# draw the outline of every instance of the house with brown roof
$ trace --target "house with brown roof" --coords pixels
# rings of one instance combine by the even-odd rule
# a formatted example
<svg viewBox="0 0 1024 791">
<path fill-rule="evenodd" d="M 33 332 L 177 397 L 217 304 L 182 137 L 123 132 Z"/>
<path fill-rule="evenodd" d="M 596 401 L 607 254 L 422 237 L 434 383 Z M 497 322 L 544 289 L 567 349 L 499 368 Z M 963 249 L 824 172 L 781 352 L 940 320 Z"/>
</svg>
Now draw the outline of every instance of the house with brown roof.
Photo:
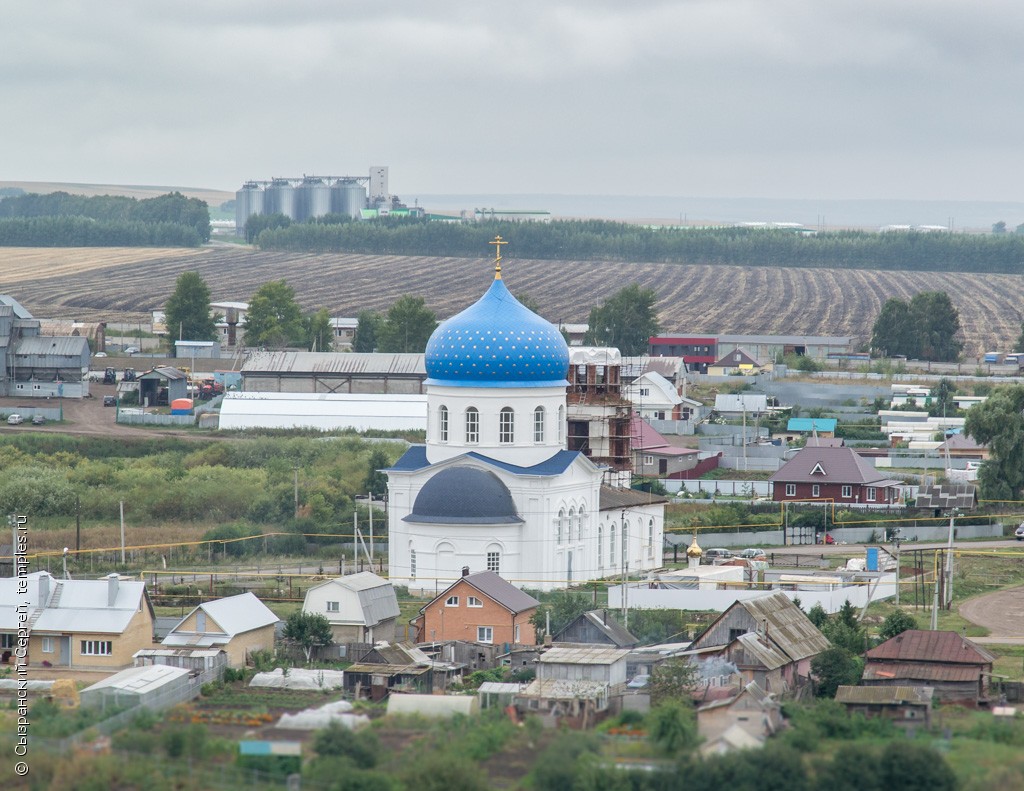
<svg viewBox="0 0 1024 791">
<path fill-rule="evenodd" d="M 607 609 L 583 612 L 553 636 L 553 643 L 587 644 L 618 648 L 635 648 L 639 641 L 610 614 Z"/>
<path fill-rule="evenodd" d="M 728 608 L 697 637 L 685 653 L 706 660 L 714 656 L 734 665 L 746 685 L 752 682 L 767 693 L 776 694 L 801 686 L 809 681 L 811 660 L 831 645 L 797 605 L 782 592 L 771 592 L 759 597 L 737 601 Z"/>
<path fill-rule="evenodd" d="M 773 485 L 773 498 L 775 502 L 818 500 L 831 500 L 837 505 L 856 504 L 883 505 L 899 503 L 901 481 L 893 479 L 879 472 L 872 464 L 849 447 L 824 447 L 819 445 L 804 447 L 769 478 Z"/>
<path fill-rule="evenodd" d="M 540 603 L 536 599 L 502 578 L 496 572 L 486 571 L 470 574 L 468 568 L 463 568 L 462 577 L 422 608 L 419 615 L 413 621 L 417 635 L 416 642 L 432 642 L 450 640 L 465 640 L 489 644 L 521 644 L 532 645 L 536 643 L 535 630 L 530 620 Z"/>
<path fill-rule="evenodd" d="M 700 706 L 696 711 L 698 732 L 704 741 L 700 751 L 706 755 L 710 753 L 719 754 L 739 748 L 763 746 L 764 741 L 782 728 L 783 720 L 780 704 L 755 683 L 750 681 L 738 693 L 730 697 L 711 701 Z M 736 730 L 743 732 L 737 735 Z"/>
<path fill-rule="evenodd" d="M 939 701 L 974 705 L 988 699 L 989 685 L 995 656 L 955 631 L 907 630 L 866 652 L 864 673 L 861 682 L 862 686 L 932 686 Z"/>
<path fill-rule="evenodd" d="M 638 414 L 633 414 L 631 421 L 631 445 L 633 457 L 633 470 L 636 475 L 645 477 L 672 478 L 683 478 L 685 472 L 693 469 L 697 464 L 699 453 L 696 449 L 673 446 L 656 430 Z"/>
<path fill-rule="evenodd" d="M 761 363 L 742 348 L 736 348 L 722 356 L 719 360 L 708 366 L 707 374 L 711 376 L 754 375 L 761 372 L 764 367 Z"/>
</svg>

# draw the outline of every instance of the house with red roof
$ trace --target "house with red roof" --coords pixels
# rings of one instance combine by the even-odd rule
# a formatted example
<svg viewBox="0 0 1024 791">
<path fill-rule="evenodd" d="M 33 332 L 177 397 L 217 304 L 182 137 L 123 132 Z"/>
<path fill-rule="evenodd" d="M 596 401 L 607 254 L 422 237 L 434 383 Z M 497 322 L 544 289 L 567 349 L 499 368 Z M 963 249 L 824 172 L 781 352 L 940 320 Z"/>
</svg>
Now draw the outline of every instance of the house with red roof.
<svg viewBox="0 0 1024 791">
<path fill-rule="evenodd" d="M 885 505 L 899 503 L 902 482 L 882 474 L 867 460 L 848 447 L 827 447 L 819 445 L 808 445 L 797 453 L 768 479 L 773 483 L 773 498 L 775 502 L 792 501 L 829 500 L 838 505 L 854 504 Z"/>
<path fill-rule="evenodd" d="M 955 631 L 907 630 L 866 652 L 864 671 L 861 684 L 867 686 L 927 686 L 933 688 L 936 698 L 941 701 L 975 705 L 988 699 L 989 685 L 995 657 L 991 653 Z"/>
<path fill-rule="evenodd" d="M 684 478 L 683 473 L 694 468 L 697 464 L 699 452 L 695 449 L 673 446 L 645 420 L 635 413 L 631 420 L 631 445 L 633 457 L 633 470 L 636 475 L 646 477 L 671 478 Z"/>
</svg>

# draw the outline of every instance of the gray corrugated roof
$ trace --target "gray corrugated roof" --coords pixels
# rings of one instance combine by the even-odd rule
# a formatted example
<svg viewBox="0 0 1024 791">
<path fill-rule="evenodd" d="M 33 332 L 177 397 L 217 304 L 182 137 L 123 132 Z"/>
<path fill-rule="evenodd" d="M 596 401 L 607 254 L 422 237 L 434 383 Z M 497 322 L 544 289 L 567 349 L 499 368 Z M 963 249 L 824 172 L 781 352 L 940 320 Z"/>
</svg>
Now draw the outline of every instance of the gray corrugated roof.
<svg viewBox="0 0 1024 791">
<path fill-rule="evenodd" d="M 638 643 L 638 639 L 604 610 L 594 610 L 583 614 L 585 618 L 599 629 L 619 647 L 632 647 Z"/>
<path fill-rule="evenodd" d="M 315 373 L 426 376 L 424 354 L 348 353 L 281 351 L 277 352 L 256 352 L 251 354 L 242 367 L 243 374 L 268 373 Z"/>
<path fill-rule="evenodd" d="M 930 704 L 935 688 L 924 686 L 884 686 L 839 686 L 834 699 L 839 703 L 880 705 L 921 704 L 925 705 Z"/>
<path fill-rule="evenodd" d="M 145 583 L 137 581 L 118 580 L 113 605 L 107 605 L 110 586 L 108 578 L 97 580 L 58 580 L 46 572 L 35 572 L 28 575 L 27 589 L 23 594 L 17 591 L 19 579 L 14 577 L 0 579 L 0 629 L 17 629 L 18 617 L 15 606 L 25 601 L 31 611 L 38 608 L 43 608 L 33 628 L 35 632 L 62 631 L 119 634 L 126 628 L 134 616 L 144 605 Z M 48 580 L 47 602 L 40 601 L 40 579 L 45 576 Z"/>
<path fill-rule="evenodd" d="M 629 649 L 622 649 L 606 647 L 579 647 L 557 646 L 544 652 L 539 658 L 541 663 L 548 664 L 610 665 L 626 657 L 630 653 Z"/>
<path fill-rule="evenodd" d="M 250 591 L 237 595 L 206 602 L 193 609 L 178 624 L 184 623 L 197 609 L 203 609 L 207 614 L 229 637 L 276 623 L 280 619 Z"/>
<path fill-rule="evenodd" d="M 30 336 L 17 342 L 14 352 L 15 356 L 26 356 L 35 355 L 44 356 L 53 355 L 57 356 L 78 357 L 88 352 L 88 341 L 86 337 L 80 336 Z"/>
<path fill-rule="evenodd" d="M 751 632 L 739 636 L 737 640 L 747 652 L 753 656 L 770 671 L 788 664 L 790 660 L 785 654 L 771 645 L 761 640 L 758 634 Z"/>
<path fill-rule="evenodd" d="M 717 335 L 718 343 L 796 345 L 817 345 L 848 346 L 853 339 L 849 336 L 813 336 L 791 335 L 768 335 L 757 334 L 753 335 Z"/>
<path fill-rule="evenodd" d="M 482 593 L 511 611 L 517 613 L 539 606 L 540 602 L 530 595 L 503 579 L 496 573 L 489 571 L 483 571 L 463 577 L 455 583 L 462 582 L 468 583 Z"/>
<path fill-rule="evenodd" d="M 819 631 L 798 606 L 794 603 L 782 592 L 771 592 L 764 596 L 740 601 L 736 605 L 743 607 L 762 628 L 767 621 L 767 637 L 793 661 L 797 661 L 817 655 L 831 647 L 828 639 Z"/>
<path fill-rule="evenodd" d="M 384 621 L 399 617 L 400 611 L 393 585 L 388 584 L 384 586 L 370 587 L 358 591 L 358 599 L 364 614 L 366 626 L 374 626 Z"/>
</svg>

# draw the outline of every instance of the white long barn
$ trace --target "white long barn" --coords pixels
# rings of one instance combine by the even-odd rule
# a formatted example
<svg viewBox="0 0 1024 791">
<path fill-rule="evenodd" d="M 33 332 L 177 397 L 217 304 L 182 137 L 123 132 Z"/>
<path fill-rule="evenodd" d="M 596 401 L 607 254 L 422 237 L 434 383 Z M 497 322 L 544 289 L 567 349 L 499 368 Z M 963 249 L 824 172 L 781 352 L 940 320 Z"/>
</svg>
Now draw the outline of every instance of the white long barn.
<svg viewBox="0 0 1024 791">
<path fill-rule="evenodd" d="M 427 417 L 427 395 L 408 394 L 286 393 L 264 392 L 228 392 L 221 405 L 219 428 L 225 430 L 310 428 L 326 431 L 343 429 L 368 430 L 425 430 Z"/>
</svg>

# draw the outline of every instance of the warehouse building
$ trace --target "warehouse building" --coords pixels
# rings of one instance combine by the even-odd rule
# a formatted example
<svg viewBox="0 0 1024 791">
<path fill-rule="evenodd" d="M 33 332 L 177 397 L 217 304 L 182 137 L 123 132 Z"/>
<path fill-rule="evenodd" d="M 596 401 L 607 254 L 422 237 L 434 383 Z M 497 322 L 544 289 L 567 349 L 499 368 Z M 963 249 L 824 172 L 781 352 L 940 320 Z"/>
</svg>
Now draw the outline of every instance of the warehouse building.
<svg viewBox="0 0 1024 791">
<path fill-rule="evenodd" d="M 41 334 L 41 322 L 33 317 L 17 300 L 7 295 L 0 295 L 0 347 L 3 353 L 4 365 L 0 387 L 0 395 L 45 398 L 80 398 L 88 396 L 88 377 L 90 350 L 87 338 L 80 335 L 62 336 Z"/>
</svg>

